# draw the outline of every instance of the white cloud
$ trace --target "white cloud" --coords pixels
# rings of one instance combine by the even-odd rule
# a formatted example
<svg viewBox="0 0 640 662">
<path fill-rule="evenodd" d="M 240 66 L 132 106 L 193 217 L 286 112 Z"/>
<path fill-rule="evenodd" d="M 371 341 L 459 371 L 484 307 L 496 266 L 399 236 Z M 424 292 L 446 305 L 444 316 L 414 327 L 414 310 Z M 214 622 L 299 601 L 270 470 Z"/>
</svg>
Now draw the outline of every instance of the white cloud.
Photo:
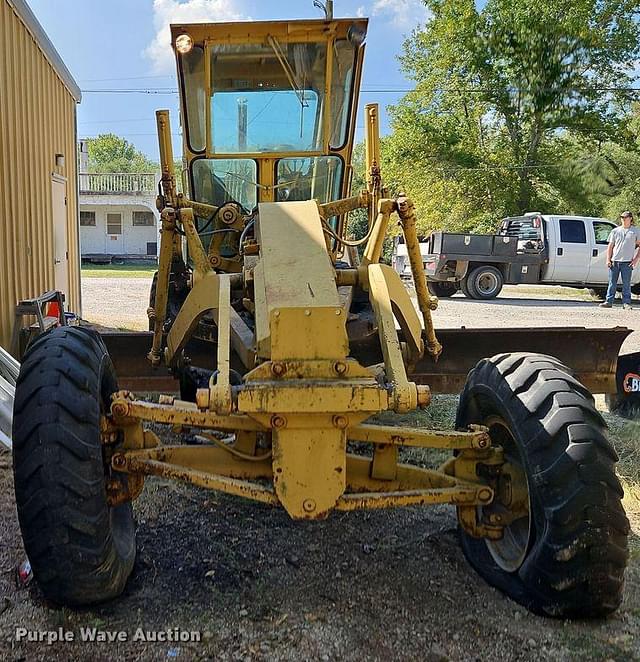
<svg viewBox="0 0 640 662">
<path fill-rule="evenodd" d="M 153 40 L 144 51 L 144 55 L 152 61 L 153 70 L 157 73 L 169 73 L 173 71 L 174 65 L 174 58 L 171 43 L 169 24 L 174 23 L 188 23 L 234 21 L 246 19 L 237 6 L 237 0 L 154 0 L 153 7 L 153 17 L 156 34 Z"/>
<path fill-rule="evenodd" d="M 429 12 L 421 0 L 374 0 L 371 11 L 373 16 L 378 16 L 389 19 L 396 27 L 406 29 L 411 29 L 425 23 L 429 16 Z"/>
<path fill-rule="evenodd" d="M 361 18 L 365 17 L 366 15 L 366 9 L 364 5 L 361 5 L 357 7 L 356 13 L 356 17 Z"/>
</svg>

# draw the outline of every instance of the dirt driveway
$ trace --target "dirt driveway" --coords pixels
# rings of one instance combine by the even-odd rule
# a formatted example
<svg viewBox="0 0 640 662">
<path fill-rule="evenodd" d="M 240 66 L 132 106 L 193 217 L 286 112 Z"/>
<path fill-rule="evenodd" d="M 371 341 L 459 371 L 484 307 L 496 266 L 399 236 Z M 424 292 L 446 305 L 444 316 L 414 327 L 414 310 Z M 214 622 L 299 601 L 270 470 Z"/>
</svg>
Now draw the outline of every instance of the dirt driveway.
<svg viewBox="0 0 640 662">
<path fill-rule="evenodd" d="M 640 524 L 633 520 L 632 553 L 622 608 L 607 620 L 596 622 L 555 621 L 533 616 L 487 585 L 467 565 L 458 544 L 455 515 L 450 507 L 414 508 L 384 512 L 334 514 L 324 522 L 293 522 L 280 510 L 159 479 L 150 479 L 136 504 L 138 559 L 124 595 L 117 601 L 84 611 L 61 610 L 45 603 L 35 585 L 17 589 L 14 570 L 23 557 L 13 498 L 10 456 L 0 455 L 0 660 L 181 660 L 204 659 L 229 660 L 465 660 L 640 660 Z M 441 326 L 518 324 L 604 326 L 624 323 L 638 329 L 637 312 L 601 311 L 588 302 L 569 298 L 560 305 L 539 295 L 528 305 L 505 290 L 505 298 L 486 304 L 455 299 L 443 301 L 437 315 Z M 101 294 L 107 285 L 111 287 L 109 309 L 124 315 L 136 295 L 148 292 L 138 278 L 113 292 L 114 279 L 84 281 L 85 318 L 106 310 L 89 302 L 88 294 Z M 623 459 L 621 468 L 637 467 L 640 426 L 609 416 L 613 439 Z M 426 413 L 410 423 L 441 428 L 451 428 L 457 398 L 440 396 Z M 56 643 L 15 641 L 17 628 L 74 633 L 75 643 Z M 132 641 L 138 627 L 146 631 L 199 632 L 201 642 Z M 114 643 L 78 643 L 81 627 L 126 632 L 129 641 Z"/>
<path fill-rule="evenodd" d="M 454 328 L 465 326 L 470 328 L 512 326 L 574 326 L 597 327 L 626 326 L 640 331 L 640 300 L 636 302 L 637 310 L 624 311 L 619 304 L 610 309 L 600 309 L 595 301 L 583 290 L 575 290 L 568 288 L 506 286 L 500 296 L 492 301 L 485 302 L 470 300 L 459 294 L 449 299 L 441 299 L 438 310 L 433 314 L 438 328 Z M 103 326 L 139 330 L 147 330 L 147 319 L 146 312 L 151 284 L 151 278 L 93 278 L 83 278 L 82 286 L 83 304 L 83 315 L 85 319 Z M 640 351 L 640 333 L 630 335 L 623 345 L 623 352 Z"/>
</svg>

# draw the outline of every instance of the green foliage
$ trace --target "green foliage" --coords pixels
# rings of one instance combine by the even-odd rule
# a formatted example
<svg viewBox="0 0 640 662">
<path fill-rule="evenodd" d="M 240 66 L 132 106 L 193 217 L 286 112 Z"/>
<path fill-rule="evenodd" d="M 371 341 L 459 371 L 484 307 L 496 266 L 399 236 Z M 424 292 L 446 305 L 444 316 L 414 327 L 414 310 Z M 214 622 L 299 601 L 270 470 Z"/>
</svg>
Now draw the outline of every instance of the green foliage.
<svg viewBox="0 0 640 662">
<path fill-rule="evenodd" d="M 500 217 L 531 210 L 596 213 L 624 191 L 623 199 L 636 200 L 637 190 L 626 189 L 614 166 L 625 150 L 637 148 L 628 116 L 635 65 L 640 53 L 639 7 L 636 1 L 619 0 L 489 0 L 480 11 L 473 0 L 425 0 L 433 16 L 424 28 L 405 42 L 401 65 L 417 87 L 391 109 L 394 134 L 383 142 L 384 174 L 397 188 L 405 188 L 415 200 L 425 231 L 434 228 L 492 230 Z"/>
<path fill-rule="evenodd" d="M 150 160 L 131 143 L 115 134 L 103 134 L 87 140 L 89 161 L 89 171 L 93 173 L 155 173 L 159 168 L 158 164 Z"/>
</svg>

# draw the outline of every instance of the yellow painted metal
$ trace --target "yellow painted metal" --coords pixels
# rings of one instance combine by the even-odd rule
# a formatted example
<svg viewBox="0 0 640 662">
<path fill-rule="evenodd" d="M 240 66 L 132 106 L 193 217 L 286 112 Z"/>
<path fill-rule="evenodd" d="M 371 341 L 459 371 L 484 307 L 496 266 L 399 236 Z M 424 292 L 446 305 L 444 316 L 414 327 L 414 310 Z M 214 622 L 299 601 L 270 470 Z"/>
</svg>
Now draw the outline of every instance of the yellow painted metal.
<svg viewBox="0 0 640 662">
<path fill-rule="evenodd" d="M 274 505 L 278 504 L 278 498 L 272 489 L 240 479 L 230 478 L 216 474 L 212 474 L 201 471 L 151 459 L 139 459 L 132 453 L 126 453 L 126 466 L 116 465 L 114 468 L 144 475 L 156 475 L 178 480 L 182 480 L 201 487 L 222 491 L 237 496 L 248 498 L 268 504 Z"/>
<path fill-rule="evenodd" d="M 275 491 L 279 499 L 291 517 L 298 519 L 313 519 L 325 517 L 335 506 L 345 489 L 346 471 L 346 431 L 332 427 L 318 427 L 299 429 L 282 428 L 274 430 L 272 439 L 273 447 L 273 478 Z"/>
<path fill-rule="evenodd" d="M 389 222 L 391 213 L 395 210 L 395 204 L 393 200 L 383 199 L 377 201 L 377 208 L 378 212 L 374 222 L 374 226 L 370 237 L 366 245 L 362 261 L 361 262 L 361 268 L 366 270 L 366 267 L 370 264 L 375 264 L 379 263 L 382 253 L 384 240 Z M 372 199 L 376 198 L 375 194 Z"/>
<path fill-rule="evenodd" d="M 201 411 L 195 404 L 183 402 L 175 403 L 171 405 L 164 405 L 135 400 L 131 400 L 120 393 L 115 395 L 111 407 L 111 414 L 118 425 L 127 424 L 134 420 L 146 421 L 178 426 L 196 427 L 217 430 L 235 431 L 239 430 L 252 431 L 261 431 L 266 429 L 259 422 L 246 416 L 237 415 L 221 416 L 209 411 Z"/>
<path fill-rule="evenodd" d="M 162 189 L 165 199 L 162 206 L 175 209 L 178 207 L 177 198 L 177 192 L 175 183 L 174 162 L 169 110 L 158 110 L 156 113 L 156 121 L 158 137 L 160 160 Z"/>
<path fill-rule="evenodd" d="M 181 351 L 184 347 L 199 322 L 208 311 L 217 309 L 219 300 L 220 275 L 210 272 L 194 284 L 173 323 L 166 341 L 167 345 L 165 353 L 165 360 L 168 365 L 175 365 Z"/>
<path fill-rule="evenodd" d="M 377 444 L 373 450 L 373 460 L 371 466 L 371 477 L 375 479 L 389 480 L 393 480 L 397 477 L 398 459 L 398 446 L 391 444 Z"/>
<path fill-rule="evenodd" d="M 154 334 L 151 349 L 147 357 L 154 366 L 160 364 L 164 324 L 166 317 L 171 266 L 176 234 L 175 213 L 173 209 L 167 207 L 162 210 L 161 217 L 161 237 L 158 270 L 156 282 L 155 300 L 153 304 Z"/>
<path fill-rule="evenodd" d="M 286 307 L 272 309 L 270 324 L 270 359 L 275 360 L 300 359 L 308 360 L 321 359 L 345 359 L 348 353 L 348 341 L 345 325 L 346 315 L 339 300 L 336 304 L 329 307 L 311 306 L 303 308 Z M 315 339 L 311 343 L 310 338 Z"/>
<path fill-rule="evenodd" d="M 393 314 L 403 332 L 409 355 L 409 363 L 413 362 L 422 357 L 424 350 L 424 343 L 422 339 L 422 325 L 406 288 L 397 272 L 386 264 L 377 264 L 377 272 L 384 278 L 391 305 Z"/>
<path fill-rule="evenodd" d="M 366 424 L 362 424 L 350 429 L 348 433 L 348 440 L 379 444 L 416 447 L 449 449 L 453 450 L 470 448 L 483 449 L 490 447 L 490 438 L 486 430 L 480 430 L 469 432 L 443 431 L 426 430 L 421 428 L 415 428 Z"/>
<path fill-rule="evenodd" d="M 202 243 L 195 226 L 195 220 L 192 208 L 188 207 L 180 210 L 179 216 L 183 229 L 186 234 L 190 257 L 194 267 L 194 281 L 196 282 L 212 271 L 207 255 L 204 250 Z"/>
<path fill-rule="evenodd" d="M 289 325 L 290 336 L 287 341 L 315 347 L 321 342 L 325 345 L 340 342 L 340 350 L 336 349 L 335 359 L 348 353 L 345 323 L 335 282 L 335 273 L 326 251 L 324 235 L 317 205 L 314 201 L 280 203 L 263 203 L 259 205 L 260 222 L 258 226 L 258 239 L 260 246 L 260 262 L 254 271 L 255 309 L 257 354 L 265 359 L 271 356 L 271 334 L 272 326 L 280 328 L 285 324 Z M 291 319 L 280 323 L 277 318 L 287 309 L 298 309 L 301 316 L 321 315 L 317 311 L 322 308 L 332 311 L 334 318 L 342 316 L 339 321 L 335 320 L 334 329 L 342 329 L 340 339 L 325 338 L 325 334 L 314 334 L 313 342 L 304 336 L 301 329 L 290 327 Z M 294 353 L 285 358 L 329 358 L 325 356 L 311 356 L 308 350 L 305 355 L 299 356 Z M 310 318 L 304 326 L 319 328 Z M 291 259 L 290 246 L 295 246 L 295 260 Z M 326 335 L 332 334 L 332 329 L 326 329 Z M 303 322 L 299 317 L 295 322 Z"/>
<path fill-rule="evenodd" d="M 0 223 L 0 345 L 9 346 L 13 327 L 15 307 L 18 300 L 34 297 L 56 288 L 52 178 L 65 184 L 66 208 L 62 215 L 63 226 L 59 229 L 66 241 L 68 256 L 68 287 L 65 295 L 67 308 L 81 315 L 80 259 L 78 225 L 78 193 L 76 127 L 76 105 L 80 100 L 80 92 L 33 16 L 28 16 L 10 0 L 0 0 L 0 172 L 2 176 L 0 187 L 0 208 L 2 212 Z M 67 259 L 63 253 L 58 259 Z"/>
<path fill-rule="evenodd" d="M 399 198 L 397 204 L 397 210 L 400 218 L 412 272 L 418 302 L 423 318 L 428 352 L 437 360 L 443 348 L 437 339 L 431 313 L 435 299 L 428 292 L 424 267 L 418 238 L 415 211 L 412 201 L 408 198 Z M 437 305 L 437 298 L 434 303 Z"/>
<path fill-rule="evenodd" d="M 355 196 L 322 204 L 318 204 L 319 214 L 323 219 L 327 219 L 333 216 L 339 216 L 358 209 L 368 208 L 371 202 L 371 198 L 369 192 L 365 190 Z"/>
<path fill-rule="evenodd" d="M 221 414 L 230 414 L 233 408 L 230 378 L 230 283 L 228 275 L 219 275 L 219 297 L 216 320 L 217 332 L 217 354 L 216 375 L 211 377 L 209 388 L 209 408 Z"/>
<path fill-rule="evenodd" d="M 309 416 L 313 414 L 335 413 L 340 414 L 365 412 L 369 415 L 390 408 L 390 394 L 372 379 L 367 380 L 303 381 L 299 384 L 292 380 L 285 380 L 262 383 L 258 386 L 250 382 L 237 390 L 237 411 L 254 416 L 261 414 L 294 412 Z"/>
<path fill-rule="evenodd" d="M 376 210 L 380 213 L 379 206 L 382 184 L 380 169 L 380 148 L 379 125 L 378 104 L 373 103 L 365 105 L 365 168 L 367 180 L 367 188 L 371 198 L 371 206 L 370 208 L 372 212 Z M 370 261 L 379 262 L 379 254 L 378 258 Z M 370 223 L 373 219 L 373 214 L 370 214 Z M 382 233 L 386 232 L 386 224 L 385 229 Z"/>
<path fill-rule="evenodd" d="M 370 509 L 442 503 L 456 504 L 463 513 L 491 503 L 494 491 L 478 478 L 468 481 L 437 471 L 405 464 L 397 464 L 392 475 L 376 475 L 374 459 L 345 453 L 345 432 L 338 431 L 330 437 L 330 429 L 311 430 L 305 438 L 297 438 L 299 430 L 275 430 L 273 457 L 242 459 L 232 453 L 235 445 L 209 446 L 170 446 L 128 450 L 114 454 L 111 461 L 115 470 L 132 476 L 155 475 L 182 480 L 198 485 L 275 505 L 284 501 L 288 511 L 296 518 L 316 519 L 324 517 L 333 508 L 340 510 Z M 301 465 L 303 479 L 315 489 L 301 491 L 295 489 L 301 473 L 292 469 Z M 333 467 L 332 473 L 328 475 L 316 471 L 317 465 Z M 501 527 L 487 528 L 487 535 L 494 537 Z M 273 480 L 272 484 L 257 483 L 256 480 Z M 287 494 L 293 488 L 296 496 Z"/>
<path fill-rule="evenodd" d="M 418 392 L 415 384 L 408 380 L 394 319 L 392 307 L 388 288 L 383 270 L 379 264 L 369 264 L 368 269 L 369 296 L 375 314 L 380 341 L 383 353 L 387 380 L 393 385 L 393 409 L 398 412 L 406 412 L 416 408 L 418 404 Z"/>
<path fill-rule="evenodd" d="M 196 446 L 180 445 L 169 445 L 156 448 L 141 450 L 125 454 L 126 459 L 150 460 L 190 469 L 205 473 L 246 480 L 251 479 L 270 479 L 272 475 L 272 465 L 270 457 L 256 461 L 243 460 L 231 453 L 233 446 L 229 445 L 227 449 L 215 446 L 200 445 Z"/>
</svg>

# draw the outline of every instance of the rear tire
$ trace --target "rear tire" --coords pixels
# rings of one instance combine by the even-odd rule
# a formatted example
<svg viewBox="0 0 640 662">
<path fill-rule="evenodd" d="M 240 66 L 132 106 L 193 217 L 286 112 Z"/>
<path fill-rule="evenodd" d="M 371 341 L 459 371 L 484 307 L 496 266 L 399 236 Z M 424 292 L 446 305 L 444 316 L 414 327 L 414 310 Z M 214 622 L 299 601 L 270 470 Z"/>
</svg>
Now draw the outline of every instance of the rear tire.
<svg viewBox="0 0 640 662">
<path fill-rule="evenodd" d="M 519 462 L 526 478 L 529 498 L 529 528 L 515 526 L 522 518 L 514 521 L 505 531 L 502 551 L 496 544 L 461 532 L 462 547 L 468 561 L 481 576 L 513 599 L 539 614 L 566 618 L 603 616 L 615 610 L 621 602 L 624 570 L 627 562 L 629 524 L 621 503 L 623 491 L 615 473 L 616 454 L 605 435 L 605 423 L 595 408 L 592 396 L 556 359 L 543 355 L 515 353 L 500 355 L 480 361 L 470 374 L 460 400 L 456 424 L 459 429 L 465 429 L 471 424 L 490 424 L 491 439 Z M 505 542 L 510 542 L 509 555 L 503 554 Z M 500 504 L 497 496 L 492 507 Z"/>
<path fill-rule="evenodd" d="M 474 298 L 481 300 L 489 300 L 498 296 L 502 289 L 504 282 L 503 276 L 498 268 L 488 265 L 477 267 L 468 275 L 468 290 L 472 293 Z"/>
<path fill-rule="evenodd" d="M 435 296 L 439 298 L 447 298 L 453 296 L 457 292 L 457 288 L 455 283 L 450 282 L 446 281 L 427 281 L 427 285 L 430 293 Z"/>
<path fill-rule="evenodd" d="M 466 298 L 473 299 L 477 298 L 476 294 L 472 287 L 472 285 L 469 279 L 469 273 L 460 281 L 460 289 Z"/>
<path fill-rule="evenodd" d="M 38 338 L 27 351 L 17 380 L 13 424 L 13 459 L 17 510 L 25 548 L 38 584 L 46 598 L 61 605 L 78 606 L 105 601 L 120 594 L 133 567 L 135 556 L 135 531 L 131 502 L 112 508 L 107 501 L 106 486 L 109 470 L 104 459 L 100 428 L 101 415 L 109 410 L 111 394 L 117 390 L 116 377 L 106 348 L 97 333 L 80 327 L 60 327 Z"/>
</svg>

